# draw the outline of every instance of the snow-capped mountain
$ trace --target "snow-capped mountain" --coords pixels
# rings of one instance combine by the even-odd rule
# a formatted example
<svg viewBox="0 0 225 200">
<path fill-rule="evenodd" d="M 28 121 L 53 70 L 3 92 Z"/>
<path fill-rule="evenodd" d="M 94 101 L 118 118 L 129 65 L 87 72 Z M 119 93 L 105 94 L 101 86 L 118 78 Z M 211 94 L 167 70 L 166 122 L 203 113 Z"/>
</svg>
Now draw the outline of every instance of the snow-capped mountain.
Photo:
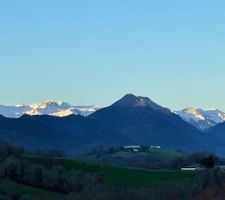
<svg viewBox="0 0 225 200">
<path fill-rule="evenodd" d="M 20 117 L 25 114 L 32 115 L 51 115 L 55 116 L 62 117 L 74 114 L 74 115 L 78 115 L 87 116 L 91 114 L 101 108 L 100 106 L 72 106 L 66 102 L 49 100 L 48 101 L 40 103 L 30 104 L 32 105 L 19 104 L 15 106 L 6 106 L 0 105 L 0 114 L 6 117 L 12 118 L 16 118 Z"/>
<path fill-rule="evenodd" d="M 16 118 L 20 117 L 25 114 L 32 115 L 50 115 L 54 116 L 63 117 L 68 116 L 73 114 L 78 115 L 87 116 L 104 107 L 96 106 L 73 106 L 67 103 L 62 101 L 57 101 L 50 100 L 41 103 L 37 103 L 29 105 L 23 104 L 19 104 L 15 106 L 8 106 L 0 105 L 0 115 L 11 118 Z M 217 109 L 204 110 L 200 108 L 197 109 L 189 107 L 184 109 L 180 111 L 173 111 L 177 114 L 185 121 L 201 130 L 205 130 L 220 123 L 225 122 L 225 113 Z M 147 102 L 142 98 L 138 104 L 142 105 Z M 148 104 L 152 104 L 153 103 L 147 100 Z"/>
<path fill-rule="evenodd" d="M 190 108 L 186 108 L 180 111 L 176 111 L 175 113 L 177 113 L 182 119 L 196 127 L 202 130 L 204 130 L 216 125 L 216 124 L 221 123 L 225 121 L 225 113 L 217 109 L 214 109 L 204 110 L 200 108 L 197 109 L 188 107 Z"/>
</svg>

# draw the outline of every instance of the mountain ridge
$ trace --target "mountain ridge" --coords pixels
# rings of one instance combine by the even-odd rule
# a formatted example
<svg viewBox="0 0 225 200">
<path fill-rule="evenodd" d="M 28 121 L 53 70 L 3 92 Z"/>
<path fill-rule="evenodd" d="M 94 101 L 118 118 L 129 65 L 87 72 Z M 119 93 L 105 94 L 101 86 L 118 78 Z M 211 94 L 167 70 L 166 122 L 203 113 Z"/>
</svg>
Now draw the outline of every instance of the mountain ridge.
<svg viewBox="0 0 225 200">
<path fill-rule="evenodd" d="M 22 104 L 18 104 L 15 106 L 6 106 L 0 105 L 0 114 L 6 117 L 13 118 L 18 118 L 25 114 L 32 115 L 30 116 L 37 115 L 49 115 L 54 116 L 63 117 L 71 115 L 81 115 L 86 117 L 90 115 L 100 109 L 105 107 L 95 106 L 73 106 L 66 102 L 60 101 L 49 100 L 44 102 L 31 104 L 30 105 Z M 225 121 L 225 113 L 217 109 L 210 109 L 206 110 L 199 108 L 196 109 L 191 107 L 188 107 L 178 111 L 172 111 L 174 113 L 178 115 L 185 121 L 202 131 L 204 131 L 216 125 Z M 143 107 L 150 106 L 154 110 L 160 110 L 166 114 L 171 115 L 171 110 L 172 109 L 165 108 L 160 106 L 149 98 L 147 97 L 136 96 L 130 93 L 131 94 L 126 94 L 123 98 L 115 102 L 114 105 L 121 106 L 121 107 L 126 106 L 139 106 Z"/>
<path fill-rule="evenodd" d="M 147 97 L 142 97 L 128 94 L 110 106 L 98 110 L 92 114 L 86 117 L 79 115 L 71 115 L 63 117 L 59 117 L 50 115 L 37 115 L 31 116 L 26 114 L 18 118 L 12 118 L 0 117 L 0 140 L 10 142 L 34 150 L 40 149 L 44 150 L 49 149 L 60 149 L 71 155 L 83 153 L 99 145 L 110 147 L 113 146 L 120 146 L 132 144 L 147 145 L 155 145 L 170 149 L 180 149 L 187 152 L 208 151 L 224 155 L 225 149 L 225 140 L 220 140 L 211 134 L 206 134 L 181 119 L 179 115 L 175 114 L 168 109 L 161 106 L 155 103 Z"/>
</svg>

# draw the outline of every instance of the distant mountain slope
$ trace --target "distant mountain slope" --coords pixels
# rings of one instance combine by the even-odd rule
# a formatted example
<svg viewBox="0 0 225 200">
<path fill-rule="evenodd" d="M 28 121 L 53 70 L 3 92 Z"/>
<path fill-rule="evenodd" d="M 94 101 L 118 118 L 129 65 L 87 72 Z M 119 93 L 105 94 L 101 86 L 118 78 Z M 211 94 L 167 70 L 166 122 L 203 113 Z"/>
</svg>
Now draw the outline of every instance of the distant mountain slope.
<svg viewBox="0 0 225 200">
<path fill-rule="evenodd" d="M 205 130 L 216 125 L 225 121 L 225 113 L 217 109 L 205 110 L 199 108 L 199 109 L 190 108 L 186 108 L 180 111 L 176 111 L 175 113 L 177 113 L 182 119 L 201 130 Z"/>
<path fill-rule="evenodd" d="M 6 117 L 12 118 L 16 118 L 20 117 L 25 114 L 32 115 L 51 115 L 56 116 L 63 117 L 74 114 L 74 115 L 78 115 L 87 116 L 91 114 L 97 110 L 101 108 L 102 107 L 96 106 L 72 106 L 69 104 L 65 102 L 60 101 L 56 101 L 48 100 L 50 101 L 40 103 L 36 103 L 31 105 L 20 104 L 15 106 L 6 106 L 0 105 L 0 114 L 1 114 Z"/>
<path fill-rule="evenodd" d="M 52 129 L 48 126 L 41 123 L 37 121 L 35 121 L 28 117 L 23 117 L 16 119 L 6 118 L 2 116 L 0 118 L 0 139 L 2 140 L 11 142 L 25 147 L 29 149 L 39 149 L 41 148 L 48 149 L 49 145 L 54 143 L 57 147 L 59 145 L 63 138 L 59 138 L 58 135 L 54 129 Z"/>
<path fill-rule="evenodd" d="M 128 138 L 124 136 L 120 133 L 113 129 L 101 128 L 98 123 L 93 120 L 80 116 L 71 115 L 66 117 L 57 117 L 45 115 L 35 116 L 25 115 L 19 118 L 6 118 L 0 115 L 0 140 L 10 142 L 24 147 L 28 149 L 38 150 L 57 149 L 63 150 L 69 154 L 78 154 L 82 152 L 88 151 L 96 146 L 101 145 L 105 145 L 114 146 L 120 144 L 126 144 L 131 142 Z M 112 134 L 114 134 L 115 138 L 111 138 Z"/>
<path fill-rule="evenodd" d="M 216 137 L 220 140 L 223 141 L 225 141 L 225 122 L 223 123 L 221 123 L 207 130 L 208 133 L 215 136 Z"/>
</svg>

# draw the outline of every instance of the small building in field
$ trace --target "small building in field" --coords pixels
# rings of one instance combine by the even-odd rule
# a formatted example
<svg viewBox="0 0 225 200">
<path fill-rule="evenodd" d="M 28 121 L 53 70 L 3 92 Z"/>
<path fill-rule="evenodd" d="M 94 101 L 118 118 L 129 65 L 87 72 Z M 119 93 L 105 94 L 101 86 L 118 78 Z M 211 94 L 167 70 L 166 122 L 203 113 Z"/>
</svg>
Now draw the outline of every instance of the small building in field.
<svg viewBox="0 0 225 200">
<path fill-rule="evenodd" d="M 195 171 L 199 169 L 195 167 L 194 167 L 183 167 L 179 170 L 186 171 Z"/>
<path fill-rule="evenodd" d="M 141 146 L 137 145 L 131 145 L 127 146 L 123 146 L 124 151 L 133 152 L 140 152 L 142 148 Z"/>
</svg>

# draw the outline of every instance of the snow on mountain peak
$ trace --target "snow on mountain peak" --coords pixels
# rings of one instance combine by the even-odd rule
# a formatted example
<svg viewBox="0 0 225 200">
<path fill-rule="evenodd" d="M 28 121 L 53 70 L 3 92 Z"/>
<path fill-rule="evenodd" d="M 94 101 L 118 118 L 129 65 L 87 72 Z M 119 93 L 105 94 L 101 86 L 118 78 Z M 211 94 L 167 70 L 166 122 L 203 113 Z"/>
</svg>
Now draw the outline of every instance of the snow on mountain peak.
<svg viewBox="0 0 225 200">
<path fill-rule="evenodd" d="M 80 115 L 87 116 L 91 114 L 101 108 L 102 107 L 94 106 L 72 106 L 66 102 L 60 101 L 49 100 L 45 102 L 35 103 L 30 105 L 22 104 L 18 104 L 15 106 L 0 106 L 0 114 L 1 114 L 6 117 L 15 118 L 20 117 L 25 114 L 32 115 L 50 115 L 62 117 L 74 114 L 76 115 Z"/>
<path fill-rule="evenodd" d="M 205 120 L 205 117 L 200 113 L 198 109 L 194 109 L 194 108 L 189 107 L 182 110 L 182 111 L 188 115 L 183 115 L 183 117 L 190 117 L 197 118 L 199 120 Z"/>
<path fill-rule="evenodd" d="M 177 114 L 185 121 L 191 124 L 200 129 L 207 129 L 219 123 L 221 123 L 225 121 L 225 113 L 215 108 L 213 109 L 204 110 L 200 108 L 197 109 L 189 107 L 180 111 L 176 111 Z"/>
<path fill-rule="evenodd" d="M 63 109 L 68 108 L 72 106 L 70 105 L 69 104 L 62 101 L 58 101 L 48 100 L 49 101 L 38 103 L 37 103 L 30 105 L 31 108 L 36 109 L 44 109 L 58 107 L 62 107 L 65 108 Z"/>
</svg>

